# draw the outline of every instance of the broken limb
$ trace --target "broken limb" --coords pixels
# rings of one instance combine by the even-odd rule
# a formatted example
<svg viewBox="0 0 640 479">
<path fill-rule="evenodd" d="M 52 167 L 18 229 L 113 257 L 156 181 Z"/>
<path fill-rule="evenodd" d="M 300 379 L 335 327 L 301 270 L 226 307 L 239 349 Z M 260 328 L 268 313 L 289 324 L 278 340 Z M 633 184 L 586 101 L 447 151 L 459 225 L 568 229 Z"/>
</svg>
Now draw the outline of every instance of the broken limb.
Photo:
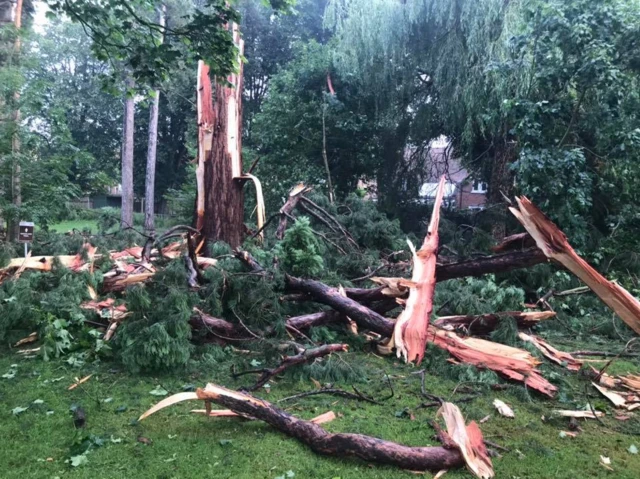
<svg viewBox="0 0 640 479">
<path fill-rule="evenodd" d="M 203 329 L 215 337 L 227 341 L 245 341 L 255 339 L 245 335 L 246 331 L 239 326 L 222 319 L 213 317 L 194 307 L 194 315 L 191 316 L 190 323 L 194 329 Z"/>
<path fill-rule="evenodd" d="M 253 273 L 261 275 L 265 275 L 268 273 L 253 256 L 249 252 L 238 249 L 234 250 L 234 256 L 246 265 Z"/>
<path fill-rule="evenodd" d="M 584 363 L 580 360 L 574 358 L 571 354 L 558 350 L 540 338 L 533 335 L 528 335 L 520 331 L 519 337 L 522 341 L 531 343 L 547 358 L 552 361 L 567 368 L 571 371 L 579 371 Z"/>
<path fill-rule="evenodd" d="M 444 175 L 440 180 L 436 194 L 432 215 L 422 247 L 416 252 L 411 242 L 408 242 L 413 254 L 413 273 L 408 297 L 405 308 L 396 321 L 392 340 L 396 347 L 396 353 L 398 357 L 403 357 L 406 362 L 415 362 L 419 365 L 423 358 L 426 346 L 431 313 L 433 309 L 433 299 L 436 281 L 436 259 L 439 239 L 438 232 L 440 208 L 444 194 L 445 178 Z"/>
<path fill-rule="evenodd" d="M 291 213 L 295 208 L 298 202 L 303 195 L 311 190 L 311 188 L 306 186 L 302 183 L 300 183 L 289 192 L 288 198 L 284 205 L 280 208 L 279 213 L 280 218 L 275 237 L 280 240 L 283 239 L 287 225 L 287 221 Z"/>
<path fill-rule="evenodd" d="M 316 313 L 292 317 L 287 319 L 285 323 L 285 326 L 296 331 L 303 331 L 312 327 L 316 327 L 339 322 L 343 317 L 339 312 L 329 310 Z"/>
<path fill-rule="evenodd" d="M 551 221 L 529 200 L 525 196 L 516 198 L 518 207 L 511 207 L 510 210 L 535 240 L 538 247 L 545 255 L 563 266 L 574 274 L 593 290 L 596 295 L 610 308 L 631 328 L 640 335 L 640 302 L 626 290 L 617 284 L 609 281 L 600 274 L 576 253 L 569 243 L 565 234 Z"/>
<path fill-rule="evenodd" d="M 325 394 L 342 397 L 348 399 L 367 402 L 374 404 L 381 404 L 381 403 L 364 395 L 356 390 L 356 393 L 352 393 L 341 389 L 331 388 L 324 388 L 296 394 L 279 400 L 276 402 L 283 402 L 306 397 Z"/>
<path fill-rule="evenodd" d="M 316 302 L 322 303 L 349 317 L 357 323 L 359 327 L 368 329 L 388 337 L 392 335 L 394 322 L 390 320 L 353 300 L 340 294 L 339 290 L 318 281 L 309 279 L 302 279 L 286 275 L 285 280 L 286 288 L 291 291 L 296 292 L 302 292 L 310 294 Z"/>
<path fill-rule="evenodd" d="M 556 313 L 551 311 L 537 312 L 527 312 L 510 311 L 506 312 L 494 313 L 476 315 L 469 315 L 447 316 L 438 318 L 433 324 L 439 328 L 452 330 L 469 335 L 485 335 L 496 329 L 502 320 L 506 318 L 514 318 L 519 328 L 530 328 L 536 325 L 541 321 L 554 317 Z"/>
<path fill-rule="evenodd" d="M 285 356 L 282 362 L 275 368 L 252 371 L 249 373 L 262 373 L 254 385 L 244 389 L 248 391 L 254 391 L 262 387 L 273 377 L 283 373 L 286 370 L 293 366 L 310 362 L 316 359 L 330 354 L 336 352 L 346 352 L 349 346 L 345 344 L 330 344 L 311 349 L 307 349 L 300 353 L 294 356 Z M 237 373 L 236 376 L 245 373 Z"/>
<path fill-rule="evenodd" d="M 143 414 L 139 420 L 143 420 L 150 415 L 164 408 L 182 401 L 197 399 L 215 403 L 238 413 L 261 420 L 283 433 L 301 441 L 315 452 L 321 454 L 342 457 L 358 457 L 366 461 L 392 465 L 409 470 L 439 470 L 460 467 L 465 464 L 464 457 L 459 449 L 448 449 L 444 447 L 410 447 L 368 436 L 342 433 L 332 434 L 312 422 L 299 419 L 272 405 L 266 401 L 209 383 L 204 389 L 199 389 L 194 393 L 181 393 L 165 399 Z M 472 437 L 482 436 L 478 428 L 472 424 L 467 427 L 472 428 Z M 453 431 L 449 431 L 452 436 L 459 437 Z"/>
</svg>

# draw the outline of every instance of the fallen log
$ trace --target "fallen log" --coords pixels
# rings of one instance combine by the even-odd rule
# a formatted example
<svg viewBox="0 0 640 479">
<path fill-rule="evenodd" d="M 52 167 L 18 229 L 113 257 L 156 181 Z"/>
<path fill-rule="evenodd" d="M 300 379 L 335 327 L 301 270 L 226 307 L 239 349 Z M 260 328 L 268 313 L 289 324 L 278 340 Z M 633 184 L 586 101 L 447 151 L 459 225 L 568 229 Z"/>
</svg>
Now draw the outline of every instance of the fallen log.
<svg viewBox="0 0 640 479">
<path fill-rule="evenodd" d="M 292 317 L 288 318 L 285 323 L 285 326 L 294 330 L 295 331 L 303 331 L 313 327 L 317 327 L 339 322 L 343 317 L 340 313 L 330 310 L 310 314 Z"/>
<path fill-rule="evenodd" d="M 489 274 L 494 274 L 508 272 L 513 270 L 526 268 L 549 261 L 547 257 L 537 248 L 506 253 L 453 263 L 441 264 L 436 264 L 436 282 L 466 277 L 477 277 Z M 374 288 L 345 288 L 348 297 L 362 303 L 368 303 L 388 298 L 390 294 L 385 294 L 386 285 Z M 406 280 L 402 278 L 383 278 L 389 280 Z M 404 288 L 403 296 L 407 294 L 408 290 Z"/>
<path fill-rule="evenodd" d="M 440 209 L 444 194 L 445 176 L 441 177 L 437 190 L 431 218 L 421 249 L 416 252 L 412 243 L 408 241 L 413 257 L 413 272 L 409 288 L 409 295 L 404 309 L 395 323 L 392 341 L 395 345 L 397 357 L 403 357 L 406 362 L 414 362 L 419 365 L 424 357 L 431 314 L 433 309 L 433 299 L 436 281 L 436 265 L 439 237 L 438 232 Z"/>
<path fill-rule="evenodd" d="M 199 389 L 194 393 L 182 393 L 169 397 L 157 404 L 142 415 L 139 421 L 164 408 L 182 401 L 198 399 L 218 404 L 240 414 L 256 418 L 265 422 L 281 432 L 297 439 L 319 454 L 343 457 L 358 457 L 369 462 L 392 465 L 409 470 L 426 470 L 437 471 L 465 465 L 465 456 L 477 461 L 478 455 L 490 468 L 490 460 L 482 456 L 482 449 L 477 442 L 483 440 L 482 435 L 477 425 L 473 422 L 463 430 L 460 425 L 465 423 L 458 408 L 450 404 L 443 412 L 446 423 L 453 426 L 453 430 L 449 430 L 450 436 L 456 440 L 456 445 L 463 444 L 464 454 L 456 447 L 411 447 L 380 439 L 358 434 L 338 433 L 329 433 L 317 424 L 297 418 L 263 400 L 209 383 L 204 389 Z M 493 469 L 481 468 L 482 477 L 493 477 Z M 474 462 L 473 469 L 478 470 Z"/>
<path fill-rule="evenodd" d="M 535 312 L 527 312 L 510 311 L 504 312 L 475 315 L 468 315 L 446 316 L 440 317 L 432 323 L 439 328 L 457 331 L 463 334 L 475 336 L 480 336 L 485 335 L 495 330 L 503 319 L 508 318 L 514 318 L 519 328 L 525 329 L 533 327 L 540 323 L 540 321 L 553 317 L 557 314 L 551 311 Z"/>
<path fill-rule="evenodd" d="M 285 278 L 285 284 L 287 289 L 293 292 L 301 292 L 309 294 L 317 302 L 328 305 L 337 311 L 349 317 L 357 323 L 359 327 L 371 330 L 387 337 L 391 336 L 393 332 L 394 323 L 390 320 L 366 307 L 351 298 L 343 296 L 337 288 L 333 288 L 319 281 L 308 279 L 302 279 L 286 275 Z"/>
<path fill-rule="evenodd" d="M 225 341 L 242 341 L 254 339 L 248 336 L 247 332 L 239 325 L 234 324 L 222 319 L 211 316 L 205 313 L 197 308 L 193 308 L 194 313 L 189 322 L 194 329 L 203 329 L 214 336 Z"/>
<path fill-rule="evenodd" d="M 510 210 L 534 239 L 538 247 L 545 255 L 563 266 L 574 274 L 593 290 L 596 295 L 610 308 L 631 328 L 640 335 L 640 302 L 626 290 L 617 284 L 607 280 L 576 253 L 569 243 L 565 234 L 534 205 L 525 196 L 516 198 L 518 207 L 510 207 Z"/>
<path fill-rule="evenodd" d="M 247 391 L 254 391 L 262 387 L 272 378 L 282 373 L 286 370 L 296 365 L 308 363 L 318 358 L 323 357 L 335 352 L 345 352 L 349 349 L 347 344 L 331 344 L 321 346 L 316 348 L 308 349 L 294 356 L 285 356 L 280 364 L 275 368 L 267 368 L 260 370 L 252 371 L 262 374 L 253 385 L 243 389 Z"/>
<path fill-rule="evenodd" d="M 510 251 L 517 250 L 521 250 L 533 247 L 535 247 L 535 242 L 531 236 L 527 233 L 519 233 L 504 238 L 501 243 L 491 248 L 491 250 L 497 253 Z"/>
</svg>

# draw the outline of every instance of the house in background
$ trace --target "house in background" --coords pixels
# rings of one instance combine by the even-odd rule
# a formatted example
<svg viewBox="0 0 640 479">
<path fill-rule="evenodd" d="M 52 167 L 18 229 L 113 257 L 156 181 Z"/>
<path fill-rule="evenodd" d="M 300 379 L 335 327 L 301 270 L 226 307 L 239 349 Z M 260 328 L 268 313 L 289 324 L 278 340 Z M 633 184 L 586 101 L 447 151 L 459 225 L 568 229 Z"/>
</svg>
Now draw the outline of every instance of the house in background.
<svg viewBox="0 0 640 479">
<path fill-rule="evenodd" d="M 486 202 L 487 183 L 473 179 L 467 170 L 463 167 L 458 159 L 452 157 L 447 138 L 441 137 L 431 142 L 425 164 L 426 172 L 425 181 L 421 186 L 419 192 L 419 200 L 423 202 L 434 201 L 439 180 L 444 175 L 446 179 L 444 201 L 447 206 L 458 209 L 483 210 Z"/>
</svg>

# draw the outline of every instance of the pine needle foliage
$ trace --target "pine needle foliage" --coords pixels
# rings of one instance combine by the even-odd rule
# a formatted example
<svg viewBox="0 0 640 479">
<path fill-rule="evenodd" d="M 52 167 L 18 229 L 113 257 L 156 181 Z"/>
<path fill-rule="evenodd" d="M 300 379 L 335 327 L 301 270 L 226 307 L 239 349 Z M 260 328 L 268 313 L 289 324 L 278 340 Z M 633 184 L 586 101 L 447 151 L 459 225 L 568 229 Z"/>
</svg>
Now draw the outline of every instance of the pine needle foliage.
<svg viewBox="0 0 640 479">
<path fill-rule="evenodd" d="M 321 272 L 324 266 L 323 258 L 320 254 L 320 245 L 311 228 L 309 218 L 303 216 L 296 219 L 295 223 L 286 232 L 283 240 L 280 245 L 283 265 L 286 271 L 296 276 L 315 277 Z"/>
<path fill-rule="evenodd" d="M 437 285 L 434 302 L 436 312 L 441 305 L 446 314 L 454 315 L 463 314 L 483 314 L 503 311 L 522 310 L 525 298 L 525 294 L 522 289 L 505 283 L 497 283 L 491 274 L 482 278 L 466 278 L 446 281 Z"/>
</svg>

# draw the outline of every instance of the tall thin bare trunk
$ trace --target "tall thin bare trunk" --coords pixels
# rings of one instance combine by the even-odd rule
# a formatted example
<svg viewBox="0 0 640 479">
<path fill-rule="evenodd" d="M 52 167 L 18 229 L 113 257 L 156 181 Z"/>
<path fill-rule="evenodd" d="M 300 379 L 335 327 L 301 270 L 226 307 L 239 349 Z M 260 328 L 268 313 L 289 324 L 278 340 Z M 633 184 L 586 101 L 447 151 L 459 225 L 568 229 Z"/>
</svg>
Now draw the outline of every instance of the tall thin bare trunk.
<svg viewBox="0 0 640 479">
<path fill-rule="evenodd" d="M 326 145 L 326 111 L 327 107 L 326 102 L 323 102 L 322 119 L 322 152 L 323 160 L 327 176 L 328 188 L 328 194 L 330 202 L 333 204 L 334 200 L 334 194 L 330 170 L 328 160 Z"/>
<path fill-rule="evenodd" d="M 19 125 L 21 117 L 20 107 L 16 106 L 12 116 L 14 127 L 12 139 L 12 160 L 11 191 L 12 203 L 18 212 L 22 205 L 21 174 L 21 167 L 19 159 L 21 144 L 19 134 Z M 16 240 L 18 236 L 19 224 L 19 218 L 8 218 L 8 234 L 7 238 L 11 240 Z M 14 18 L 14 23 L 16 30 L 21 30 L 23 0 L 18 0 L 15 7 Z M 21 50 L 21 39 L 18 32 L 14 42 L 14 52 L 17 59 Z M 15 104 L 18 105 L 20 98 L 20 93 L 18 89 L 14 93 L 14 98 Z"/>
<path fill-rule="evenodd" d="M 122 176 L 121 229 L 133 226 L 133 205 L 134 201 L 133 180 L 133 168 L 134 128 L 134 114 L 135 104 L 133 96 L 129 95 L 129 90 L 135 86 L 134 80 L 129 76 L 125 82 L 126 88 L 124 102 L 125 106 L 124 111 L 124 118 L 122 156 L 121 174 Z"/>
<path fill-rule="evenodd" d="M 145 183 L 145 230 L 149 235 L 155 232 L 154 210 L 155 202 L 155 181 L 156 159 L 158 132 L 158 123 L 160 94 L 160 90 L 156 88 L 154 100 L 150 108 L 150 113 L 148 137 L 148 142 L 147 161 Z M 165 7 L 163 4 L 159 11 L 159 24 L 164 27 L 165 21 Z"/>
</svg>

